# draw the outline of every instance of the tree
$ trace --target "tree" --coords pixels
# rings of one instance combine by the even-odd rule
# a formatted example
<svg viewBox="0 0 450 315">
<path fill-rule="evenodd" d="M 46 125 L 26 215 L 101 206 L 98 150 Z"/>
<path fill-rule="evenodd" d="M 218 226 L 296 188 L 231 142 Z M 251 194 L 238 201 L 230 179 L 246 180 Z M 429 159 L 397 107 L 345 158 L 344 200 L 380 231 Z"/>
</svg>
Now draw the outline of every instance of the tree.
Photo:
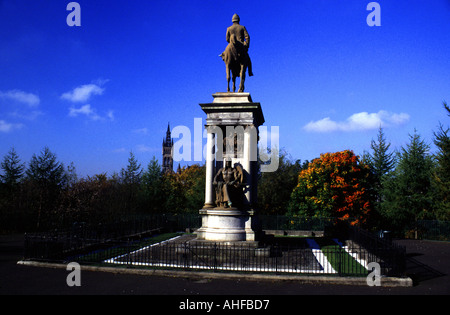
<svg viewBox="0 0 450 315">
<path fill-rule="evenodd" d="M 63 164 L 57 161 L 57 158 L 55 154 L 51 152 L 49 148 L 45 147 L 39 156 L 33 155 L 26 173 L 28 179 L 37 182 L 42 185 L 49 186 L 63 187 L 66 183 L 67 179 Z"/>
<path fill-rule="evenodd" d="M 398 229 L 406 228 L 417 220 L 429 218 L 432 212 L 431 178 L 431 174 L 433 167 L 433 162 L 432 157 L 429 153 L 429 145 L 422 140 L 419 134 L 415 131 L 414 135 L 410 135 L 410 143 L 398 153 L 398 164 L 395 171 L 384 180 L 384 192 L 386 199 L 382 205 L 383 213 L 390 223 L 392 229 L 400 230 Z"/>
<path fill-rule="evenodd" d="M 355 155 L 352 151 L 346 150 L 341 152 L 321 154 L 320 158 L 316 159 L 309 163 L 308 167 L 300 172 L 297 185 L 292 193 L 289 205 L 289 214 L 310 217 L 320 217 L 337 218 L 346 220 L 350 220 L 352 224 L 365 223 L 368 218 L 371 208 L 371 197 L 369 181 L 370 174 L 369 167 L 359 161 L 359 157 Z"/>
<path fill-rule="evenodd" d="M 121 194 L 122 192 L 116 179 L 107 177 L 105 172 L 81 179 L 70 185 L 68 189 L 64 191 L 59 206 L 59 223 L 63 225 L 69 225 L 76 222 L 87 222 L 93 224 L 102 222 L 105 223 L 110 221 L 117 220 L 118 214 L 124 213 L 125 208 Z"/>
<path fill-rule="evenodd" d="M 302 168 L 300 160 L 294 161 L 290 159 L 285 151 L 279 152 L 279 164 L 278 169 L 274 172 L 269 172 L 261 173 L 258 180 L 258 210 L 260 214 L 275 215 L 275 214 L 284 215 L 287 211 L 290 196 L 298 181 L 298 175 Z"/>
<path fill-rule="evenodd" d="M 387 176 L 394 170 L 396 161 L 395 152 L 388 152 L 391 144 L 386 142 L 386 139 L 381 125 L 378 131 L 377 141 L 373 140 L 371 142 L 372 153 L 367 153 L 364 155 L 363 162 L 369 165 L 372 174 L 371 178 L 372 180 L 374 204 L 373 203 L 374 212 L 371 218 L 375 220 L 375 216 L 377 216 L 376 221 L 382 221 L 381 214 L 381 205 L 385 198 L 383 184 Z M 382 224 L 381 222 L 375 223 L 376 224 Z"/>
<path fill-rule="evenodd" d="M 395 152 L 388 152 L 391 144 L 386 142 L 385 136 L 382 128 L 380 127 L 378 132 L 377 141 L 371 140 L 371 149 L 373 150 L 373 154 L 369 153 L 368 158 L 367 164 L 370 166 L 373 173 L 375 182 L 377 186 L 380 186 L 383 177 L 391 172 L 395 167 Z M 379 189 L 379 187 L 376 188 Z"/>
<path fill-rule="evenodd" d="M 1 168 L 3 172 L 0 176 L 0 230 L 6 230 L 17 229 L 24 220 L 20 220 L 23 216 L 20 207 L 22 200 L 20 194 L 20 184 L 23 177 L 24 176 L 25 164 L 21 162 L 14 148 L 11 148 L 7 155 L 6 154 L 1 163 Z"/>
<path fill-rule="evenodd" d="M 26 173 L 26 182 L 24 187 L 27 198 L 28 207 L 37 213 L 36 224 L 38 230 L 43 222 L 49 225 L 54 223 L 53 218 L 57 210 L 60 194 L 67 183 L 67 176 L 63 164 L 57 161 L 56 155 L 50 151 L 49 147 L 45 147 L 39 156 L 33 155 Z"/>
<path fill-rule="evenodd" d="M 206 170 L 205 166 L 201 166 L 196 164 L 190 166 L 182 168 L 179 174 L 179 180 L 182 184 L 182 189 L 185 201 L 184 209 L 182 211 L 186 213 L 198 213 L 198 210 L 202 208 L 204 204 L 205 200 L 205 182 Z"/>
<path fill-rule="evenodd" d="M 198 210 L 201 209 L 204 203 L 205 173 L 205 165 L 201 166 L 197 164 L 181 168 L 176 173 L 172 172 L 165 173 L 163 177 L 163 185 L 165 201 L 164 204 L 167 212 L 178 213 L 198 213 Z"/>
<path fill-rule="evenodd" d="M 163 210 L 161 206 L 164 200 L 163 181 L 163 173 L 161 167 L 158 162 L 154 155 L 152 159 L 149 163 L 146 171 L 143 172 L 141 183 L 140 194 L 140 200 L 141 204 L 140 208 L 152 212 L 160 212 Z"/>
<path fill-rule="evenodd" d="M 69 166 L 67 168 L 66 172 L 67 184 L 69 187 L 75 184 L 78 180 L 78 176 L 76 172 L 76 168 L 73 162 L 71 162 Z"/>
<path fill-rule="evenodd" d="M 141 179 L 141 176 L 143 171 L 141 167 L 141 164 L 139 164 L 133 153 L 134 152 L 130 152 L 130 156 L 128 159 L 128 164 L 126 168 L 127 169 L 122 168 L 121 173 L 121 179 L 123 183 L 128 184 L 139 184 Z"/>
<path fill-rule="evenodd" d="M 128 164 L 126 169 L 122 168 L 121 173 L 121 180 L 125 205 L 127 211 L 132 212 L 136 211 L 138 207 L 137 198 L 143 170 L 132 152 L 130 152 L 130 156 L 128 159 Z"/>
<path fill-rule="evenodd" d="M 0 174 L 0 178 L 3 183 L 9 187 L 17 185 L 20 181 L 24 175 L 25 163 L 22 163 L 14 148 L 11 148 L 7 155 L 5 155 L 3 160 L 1 164 L 1 169 L 3 170 L 3 174 L 4 175 Z"/>
<path fill-rule="evenodd" d="M 435 189 L 435 194 L 434 199 L 436 206 L 436 218 L 442 220 L 450 220 L 450 141 L 449 128 L 444 128 L 440 122 L 438 133 L 434 132 L 434 142 L 438 149 L 436 156 L 437 163 L 432 182 Z M 450 109 L 446 102 L 442 104 L 450 117 Z"/>
</svg>

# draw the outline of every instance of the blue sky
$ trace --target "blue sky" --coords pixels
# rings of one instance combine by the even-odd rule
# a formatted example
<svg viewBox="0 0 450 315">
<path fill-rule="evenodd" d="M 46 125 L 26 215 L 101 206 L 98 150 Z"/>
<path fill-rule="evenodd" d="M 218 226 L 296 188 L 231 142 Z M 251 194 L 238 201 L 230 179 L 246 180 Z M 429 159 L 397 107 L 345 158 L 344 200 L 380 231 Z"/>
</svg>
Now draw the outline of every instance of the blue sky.
<svg viewBox="0 0 450 315">
<path fill-rule="evenodd" d="M 67 165 L 73 161 L 80 176 L 106 172 L 110 175 L 125 166 L 131 150 L 145 168 L 153 156 L 161 160 L 161 146 L 168 122 L 173 126 L 186 126 L 194 131 L 194 118 L 206 119 L 198 104 L 211 102 L 213 93 L 226 91 L 225 67 L 218 55 L 226 48 L 225 34 L 234 13 L 238 13 L 251 36 L 250 54 L 255 76 L 246 80 L 246 92 L 250 92 L 254 101 L 261 103 L 268 129 L 279 125 L 279 145 L 296 159 L 311 160 L 323 153 L 351 149 L 359 155 L 370 148 L 370 141 L 376 137 L 378 126 L 382 124 L 388 141 L 396 148 L 404 147 L 415 128 L 430 145 L 439 122 L 450 125 L 442 106 L 442 101 L 450 102 L 450 0 L 416 1 L 378 1 L 381 9 L 381 26 L 369 27 L 366 22 L 368 0 L 224 1 L 159 0 L 77 1 L 81 8 L 81 27 L 69 27 L 66 22 L 68 0 L 0 0 L 0 158 L 13 146 L 23 161 L 28 163 L 33 153 L 38 155 L 46 145 Z"/>
</svg>

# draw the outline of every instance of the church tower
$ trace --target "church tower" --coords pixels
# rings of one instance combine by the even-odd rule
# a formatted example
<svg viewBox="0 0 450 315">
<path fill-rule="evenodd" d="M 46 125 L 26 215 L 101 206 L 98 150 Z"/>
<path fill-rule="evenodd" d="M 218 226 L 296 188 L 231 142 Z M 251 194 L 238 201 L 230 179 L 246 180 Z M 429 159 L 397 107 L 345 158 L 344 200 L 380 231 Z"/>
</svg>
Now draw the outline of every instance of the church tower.
<svg viewBox="0 0 450 315">
<path fill-rule="evenodd" d="M 163 139 L 162 150 L 163 158 L 162 169 L 163 173 L 172 172 L 173 172 L 173 140 L 171 137 L 170 124 L 168 124 L 168 126 L 165 139 L 164 137 Z"/>
</svg>

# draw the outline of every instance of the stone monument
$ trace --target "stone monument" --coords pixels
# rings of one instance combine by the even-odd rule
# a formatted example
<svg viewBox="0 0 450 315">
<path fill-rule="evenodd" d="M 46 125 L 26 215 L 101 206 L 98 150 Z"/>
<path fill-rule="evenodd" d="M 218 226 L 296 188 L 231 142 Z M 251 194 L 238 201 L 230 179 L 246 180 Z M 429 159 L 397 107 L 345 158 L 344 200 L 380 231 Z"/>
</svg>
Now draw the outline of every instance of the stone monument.
<svg viewBox="0 0 450 315">
<path fill-rule="evenodd" d="M 214 102 L 199 104 L 207 116 L 205 127 L 207 131 L 206 174 L 205 201 L 204 207 L 200 211 L 202 218 L 202 227 L 196 231 L 198 240 L 235 242 L 233 241 L 253 241 L 257 240 L 259 229 L 255 210 L 257 194 L 257 155 L 258 127 L 265 122 L 260 103 L 253 102 L 250 93 L 227 93 L 213 93 Z"/>
<path fill-rule="evenodd" d="M 245 74 L 248 68 L 249 76 L 253 76 L 251 62 L 248 53 L 250 37 L 245 27 L 239 24 L 240 18 L 236 13 L 232 18 L 233 25 L 227 28 L 226 39 L 228 44 L 224 52 L 220 55 L 224 60 L 226 67 L 228 86 L 228 92 L 213 93 L 213 102 L 200 104 L 201 108 L 207 114 L 206 123 L 207 135 L 205 205 L 200 211 L 202 218 L 202 227 L 196 231 L 197 240 L 233 242 L 247 241 L 256 241 L 259 234 L 258 222 L 255 211 L 257 187 L 257 159 L 258 127 L 265 122 L 260 103 L 253 102 L 250 93 L 244 93 Z M 235 82 L 237 76 L 241 78 L 239 92 L 235 93 Z M 230 92 L 230 71 L 233 79 L 233 92 Z"/>
</svg>

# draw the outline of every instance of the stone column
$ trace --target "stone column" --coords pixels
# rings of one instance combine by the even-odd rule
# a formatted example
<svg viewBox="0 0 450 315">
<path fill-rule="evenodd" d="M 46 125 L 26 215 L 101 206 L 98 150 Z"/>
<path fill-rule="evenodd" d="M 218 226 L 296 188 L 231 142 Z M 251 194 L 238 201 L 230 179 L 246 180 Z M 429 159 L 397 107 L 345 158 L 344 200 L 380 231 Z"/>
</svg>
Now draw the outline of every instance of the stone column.
<svg viewBox="0 0 450 315">
<path fill-rule="evenodd" d="M 249 125 L 245 127 L 244 136 L 244 150 L 243 167 L 246 172 L 246 181 L 247 187 L 245 195 L 246 199 L 246 204 L 252 206 L 255 201 L 253 186 L 257 183 L 254 183 L 256 180 L 254 172 L 254 165 L 257 159 L 257 133 L 256 129 L 254 125 Z"/>
<path fill-rule="evenodd" d="M 215 206 L 214 195 L 213 185 L 214 173 L 214 163 L 215 159 L 214 154 L 214 147 L 215 135 L 212 131 L 213 128 L 207 127 L 207 138 L 206 157 L 205 156 L 206 163 L 206 172 L 205 195 L 205 204 L 203 208 L 212 208 Z"/>
</svg>

